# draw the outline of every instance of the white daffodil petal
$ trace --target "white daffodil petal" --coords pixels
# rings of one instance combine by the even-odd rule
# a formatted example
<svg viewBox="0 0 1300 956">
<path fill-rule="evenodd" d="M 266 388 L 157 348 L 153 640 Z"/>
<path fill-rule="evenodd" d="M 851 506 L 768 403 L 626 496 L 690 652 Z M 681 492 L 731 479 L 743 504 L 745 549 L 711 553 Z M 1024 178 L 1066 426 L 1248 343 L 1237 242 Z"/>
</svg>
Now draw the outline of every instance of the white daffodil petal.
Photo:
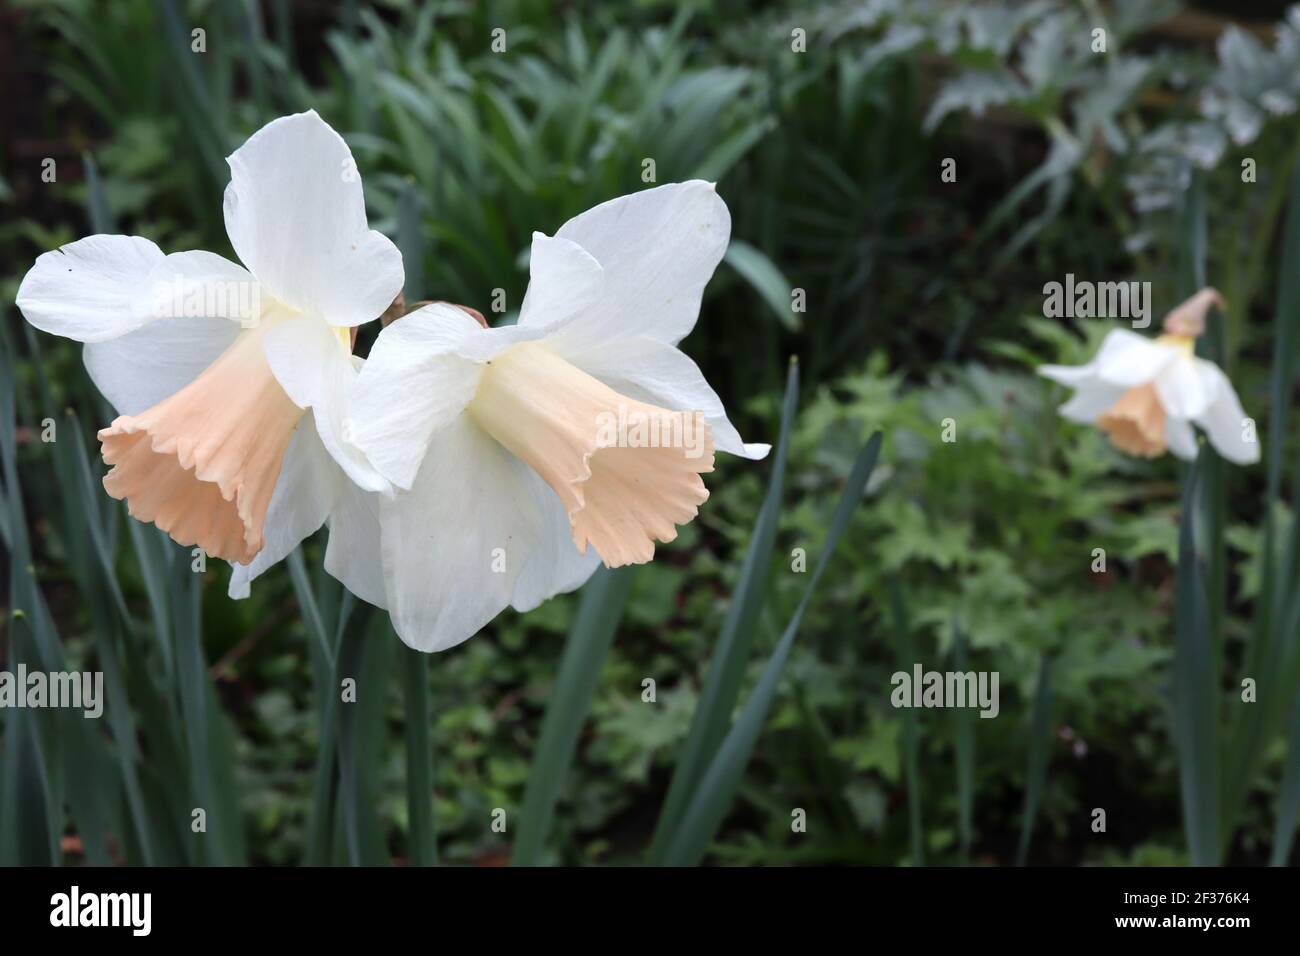
<svg viewBox="0 0 1300 956">
<path fill-rule="evenodd" d="M 1169 451 L 1179 458 L 1185 460 L 1194 460 L 1198 453 L 1198 445 L 1194 430 L 1187 420 L 1170 416 L 1167 421 L 1166 428 L 1166 440 Z"/>
<path fill-rule="evenodd" d="M 264 523 L 264 548 L 247 564 L 234 564 L 228 590 L 229 597 L 239 599 L 249 597 L 251 580 L 287 556 L 303 540 L 319 529 L 327 519 L 343 480 L 311 423 L 304 417 L 297 426 L 285 453 Z"/>
<path fill-rule="evenodd" d="M 402 489 L 411 488 L 432 436 L 461 413 L 475 394 L 481 374 L 481 365 L 458 354 L 457 349 L 466 338 L 483 332 L 477 322 L 455 306 L 440 304 L 422 308 L 382 330 L 357 378 L 348 422 L 351 438 L 380 473 Z"/>
<path fill-rule="evenodd" d="M 481 363 L 488 362 L 517 345 L 551 338 L 557 331 L 572 322 L 566 319 L 557 324 L 539 325 L 514 325 L 486 328 L 476 326 L 454 348 L 455 353 L 466 359 Z M 403 321 L 412 317 L 408 315 Z"/>
<path fill-rule="evenodd" d="M 1113 407 L 1123 394 L 1125 389 L 1095 380 L 1080 382 L 1074 395 L 1059 408 L 1059 413 L 1068 420 L 1088 424 L 1096 422 L 1099 415 Z"/>
<path fill-rule="evenodd" d="M 241 328 L 225 318 L 173 318 L 161 320 L 111 340 L 87 343 L 83 350 L 83 360 L 94 384 L 120 415 L 137 415 L 175 393 L 195 379 L 231 345 Z"/>
<path fill-rule="evenodd" d="M 340 481 L 338 496 L 328 521 L 329 537 L 324 560 L 324 568 L 357 597 L 381 609 L 387 608 L 382 558 L 379 509 L 382 498 L 375 494 L 363 491 L 350 481 Z"/>
<path fill-rule="evenodd" d="M 1081 366 L 1069 366 L 1050 364 L 1038 367 L 1037 373 L 1057 383 L 1071 387 L 1078 387 L 1088 382 L 1095 381 L 1097 375 L 1095 361 Z"/>
<path fill-rule="evenodd" d="M 540 541 L 542 517 L 537 510 L 526 466 L 474 425 L 468 416 L 461 416 L 435 436 L 411 491 L 381 502 L 383 563 L 390 616 L 400 638 L 414 649 L 429 652 L 447 649 L 471 637 L 510 603 L 520 573 Z"/>
<path fill-rule="evenodd" d="M 572 524 L 563 503 L 541 477 L 529 470 L 527 480 L 542 519 L 539 544 L 526 558 L 514 589 L 510 604 L 520 612 L 530 611 L 555 595 L 572 591 L 584 584 L 601 564 L 601 558 L 594 548 L 588 547 L 585 553 L 579 552 L 573 541 Z"/>
<path fill-rule="evenodd" d="M 392 494 L 392 488 L 350 439 L 345 426 L 357 373 L 353 359 L 329 326 L 314 318 L 286 320 L 267 331 L 265 337 L 265 352 L 272 372 L 291 400 L 301 408 L 311 408 L 320 437 L 326 448 L 348 477 L 364 490 Z"/>
<path fill-rule="evenodd" d="M 151 269 L 144 286 L 145 298 L 143 305 L 148 311 L 151 321 L 179 317 L 201 317 L 226 319 L 246 327 L 255 324 L 261 316 L 263 291 L 256 279 L 243 267 L 214 253 L 197 250 L 168 254 Z"/>
<path fill-rule="evenodd" d="M 1214 369 L 1213 364 L 1201 360 L 1180 357 L 1165 368 L 1155 380 L 1155 387 L 1162 404 L 1170 416 L 1185 419 L 1194 419 L 1205 411 L 1214 397 L 1216 381 L 1210 369 Z"/>
<path fill-rule="evenodd" d="M 1113 385 L 1131 387 L 1151 382 L 1171 363 L 1180 357 L 1177 349 L 1160 345 L 1145 337 L 1127 330 L 1117 329 L 1108 333 L 1094 361 L 1097 375 L 1101 380 Z"/>
<path fill-rule="evenodd" d="M 695 327 L 703 291 L 727 248 L 731 224 L 728 210 L 712 184 L 697 180 L 661 186 L 605 202 L 564 223 L 555 236 L 578 244 L 598 262 L 605 278 L 598 302 L 563 332 L 563 336 L 581 340 L 589 347 L 620 338 L 641 335 L 674 345 Z M 535 272 L 531 281 L 540 281 Z"/>
<path fill-rule="evenodd" d="M 148 324 L 115 338 L 86 343 L 82 357 L 94 383 L 121 415 L 136 415 L 173 394 L 196 378 L 233 343 L 243 323 L 256 321 L 260 314 L 260 288 L 244 268 L 210 252 L 194 251 L 161 256 L 135 292 L 135 305 L 148 314 Z"/>
<path fill-rule="evenodd" d="M 1205 363 L 1207 376 L 1213 381 L 1214 397 L 1203 413 L 1195 418 L 1195 422 L 1204 430 L 1211 444 L 1223 457 L 1237 464 L 1254 464 L 1260 459 L 1259 441 L 1253 421 L 1246 415 L 1235 390 L 1226 375 L 1216 366 L 1211 363 Z"/>
<path fill-rule="evenodd" d="M 404 285 L 401 255 L 391 241 L 368 226 L 361 180 L 346 142 L 313 111 L 275 119 L 256 133 L 227 159 L 233 176 L 225 194 L 224 210 L 228 235 L 242 262 L 277 298 L 297 310 L 323 318 L 332 325 L 349 326 L 375 319 L 386 310 Z"/>
<path fill-rule="evenodd" d="M 712 430 L 715 449 L 746 458 L 761 459 L 771 450 L 767 444 L 746 444 L 728 419 L 723 404 L 694 362 L 674 346 L 642 336 L 614 340 L 599 348 L 575 353 L 562 351 L 565 342 L 563 338 L 557 339 L 557 352 L 572 363 L 619 393 L 639 401 L 677 411 L 701 411 Z"/>
<path fill-rule="evenodd" d="M 99 342 L 117 337 L 149 323 L 148 277 L 165 256 L 154 243 L 144 238 L 115 235 L 93 235 L 39 256 L 19 287 L 15 302 L 30 324 L 43 331 L 84 342 Z"/>
<path fill-rule="evenodd" d="M 548 237 L 538 231 L 533 233 L 530 262 L 530 281 L 520 310 L 519 325 L 551 325 L 580 315 L 598 301 L 604 282 L 604 272 L 599 263 L 582 247 L 566 239 Z"/>
</svg>

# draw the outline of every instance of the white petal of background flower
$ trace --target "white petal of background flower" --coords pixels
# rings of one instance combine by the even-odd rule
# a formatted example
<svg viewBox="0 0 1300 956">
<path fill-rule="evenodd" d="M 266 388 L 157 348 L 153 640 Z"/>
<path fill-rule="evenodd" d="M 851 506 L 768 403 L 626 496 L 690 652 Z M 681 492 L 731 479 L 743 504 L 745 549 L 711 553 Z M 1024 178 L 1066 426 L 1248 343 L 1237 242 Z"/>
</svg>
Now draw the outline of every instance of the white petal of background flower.
<svg viewBox="0 0 1300 956">
<path fill-rule="evenodd" d="M 1189 461 L 1195 459 L 1198 453 L 1198 444 L 1193 427 L 1187 420 L 1171 417 L 1166 422 L 1166 441 L 1170 452 L 1181 459 Z"/>
<path fill-rule="evenodd" d="M 1086 383 L 1098 381 L 1095 359 L 1084 365 L 1080 366 L 1068 366 L 1052 364 L 1041 365 L 1037 369 L 1037 373 L 1060 384 L 1072 387 L 1079 387 Z"/>
<path fill-rule="evenodd" d="M 1155 380 L 1155 386 L 1162 405 L 1170 416 L 1182 419 L 1192 419 L 1203 413 L 1214 397 L 1216 380 L 1209 369 L 1217 370 L 1212 363 L 1194 359 L 1190 356 L 1181 356 L 1169 364 Z"/>
<path fill-rule="evenodd" d="M 1207 362 L 1208 374 L 1214 384 L 1214 396 L 1206 410 L 1196 418 L 1196 423 L 1202 428 L 1213 447 L 1225 458 L 1237 464 L 1252 464 L 1258 462 L 1260 457 L 1260 438 L 1256 433 L 1254 441 L 1246 441 L 1246 424 L 1247 416 L 1229 379 L 1220 369 Z"/>
<path fill-rule="evenodd" d="M 233 176 L 225 194 L 224 208 L 227 233 L 241 261 L 282 303 L 334 325 L 352 326 L 372 320 L 383 313 L 403 287 L 404 275 L 400 253 L 388 238 L 368 227 L 361 179 L 346 141 L 316 114 L 315 110 L 273 120 L 256 133 L 227 159 Z"/>
<path fill-rule="evenodd" d="M 1095 360 L 1096 375 L 1109 384 L 1131 387 L 1153 381 L 1168 365 L 1180 357 L 1177 349 L 1159 344 L 1139 334 L 1120 329 L 1111 331 L 1105 338 Z"/>
<path fill-rule="evenodd" d="M 1084 424 L 1093 424 L 1101 414 L 1111 408 L 1120 398 L 1125 390 L 1122 386 L 1107 385 L 1096 378 L 1079 382 L 1076 393 L 1065 403 L 1058 410 L 1061 415 L 1069 420 Z"/>
</svg>

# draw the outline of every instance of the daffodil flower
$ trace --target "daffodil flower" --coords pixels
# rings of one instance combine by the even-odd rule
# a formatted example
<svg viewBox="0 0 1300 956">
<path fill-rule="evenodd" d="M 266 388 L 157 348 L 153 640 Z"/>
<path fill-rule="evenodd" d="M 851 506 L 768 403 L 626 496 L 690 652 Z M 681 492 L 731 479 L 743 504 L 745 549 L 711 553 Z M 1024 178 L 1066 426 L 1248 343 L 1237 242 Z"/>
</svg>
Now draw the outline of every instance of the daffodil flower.
<svg viewBox="0 0 1300 956">
<path fill-rule="evenodd" d="M 1218 291 L 1205 288 L 1166 316 L 1163 335 L 1153 340 L 1123 329 L 1109 332 L 1093 360 L 1084 366 L 1044 365 L 1038 373 L 1076 390 L 1074 396 L 1059 409 L 1063 416 L 1075 422 L 1094 424 L 1106 432 L 1115 446 L 1130 455 L 1151 458 L 1168 451 L 1187 461 L 1197 457 L 1197 444 L 1193 423 L 1202 429 L 1213 447 L 1227 460 L 1240 464 L 1252 464 L 1260 458 L 1253 420 L 1248 418 L 1229 379 L 1215 363 L 1195 357 L 1195 339 L 1203 332 L 1206 314 L 1211 306 L 1224 307 Z"/>
<path fill-rule="evenodd" d="M 83 359 L 94 382 L 120 415 L 99 433 L 104 461 L 114 466 L 103 480 L 109 495 L 125 500 L 133 517 L 156 524 L 178 542 L 232 562 L 231 597 L 247 596 L 250 581 L 328 520 L 332 531 L 325 565 L 360 597 L 382 602 L 373 493 L 392 494 L 391 486 L 342 435 L 342 422 L 360 362 L 351 354 L 353 326 L 379 317 L 401 291 L 404 277 L 400 253 L 386 237 L 368 228 L 360 177 L 345 141 L 313 111 L 272 120 L 228 158 L 232 178 L 223 197 L 226 232 L 242 266 L 207 251 L 165 253 L 140 236 L 94 235 L 40 256 L 20 286 L 17 303 L 32 326 L 86 343 Z"/>
<path fill-rule="evenodd" d="M 708 496 L 701 475 L 712 470 L 715 450 L 755 459 L 766 456 L 768 445 L 744 444 L 697 366 L 675 346 L 696 323 L 703 291 L 728 243 L 731 218 L 709 182 L 670 184 L 606 202 L 565 223 L 554 237 L 533 234 L 529 285 L 515 326 L 486 328 L 450 305 L 429 305 L 393 323 L 380 334 L 357 381 L 347 433 L 382 474 L 404 492 L 379 503 L 387 607 L 402 640 L 423 651 L 441 650 L 466 640 L 508 605 L 523 611 L 585 582 L 601 560 L 610 567 L 649 561 L 656 542 L 670 542 Z"/>
</svg>

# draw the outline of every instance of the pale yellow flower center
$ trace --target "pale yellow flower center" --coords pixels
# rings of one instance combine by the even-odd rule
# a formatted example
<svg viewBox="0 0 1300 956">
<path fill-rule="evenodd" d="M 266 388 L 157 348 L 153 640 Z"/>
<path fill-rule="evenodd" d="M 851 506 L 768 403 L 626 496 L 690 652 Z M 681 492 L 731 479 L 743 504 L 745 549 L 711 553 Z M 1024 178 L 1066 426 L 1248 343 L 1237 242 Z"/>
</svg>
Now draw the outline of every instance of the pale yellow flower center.
<svg viewBox="0 0 1300 956">
<path fill-rule="evenodd" d="M 680 525 L 692 521 L 708 494 L 700 475 L 713 470 L 714 448 L 711 430 L 701 413 L 672 411 L 625 397 L 536 342 L 514 347 L 487 363 L 469 412 L 479 426 L 529 466 L 557 493 L 569 517 L 575 546 L 584 554 L 589 543 L 608 567 L 645 562 L 653 558 L 655 541 L 672 542 Z"/>
<path fill-rule="evenodd" d="M 330 328 L 341 347 L 347 354 L 351 354 L 353 346 L 355 328 L 342 326 L 331 326 Z"/>
<path fill-rule="evenodd" d="M 1195 351 L 1195 338 L 1187 335 L 1165 333 L 1155 339 L 1155 344 L 1178 349 L 1182 358 L 1193 358 Z"/>
</svg>

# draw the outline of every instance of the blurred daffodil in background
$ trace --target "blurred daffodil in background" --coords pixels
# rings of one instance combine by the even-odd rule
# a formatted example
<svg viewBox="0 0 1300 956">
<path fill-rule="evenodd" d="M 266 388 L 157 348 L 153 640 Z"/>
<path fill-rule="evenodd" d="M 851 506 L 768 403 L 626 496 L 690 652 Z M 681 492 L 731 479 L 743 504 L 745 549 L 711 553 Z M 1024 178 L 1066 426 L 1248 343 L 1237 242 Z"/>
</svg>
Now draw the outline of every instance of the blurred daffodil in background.
<svg viewBox="0 0 1300 956">
<path fill-rule="evenodd" d="M 1217 364 L 1195 356 L 1195 340 L 1204 332 L 1206 315 L 1211 307 L 1225 307 L 1218 291 L 1206 287 L 1168 314 L 1163 324 L 1165 333 L 1154 340 L 1122 328 L 1108 333 L 1094 359 L 1083 366 L 1043 365 L 1038 374 L 1076 390 L 1059 412 L 1069 420 L 1100 427 L 1120 451 L 1150 459 L 1168 452 L 1187 461 L 1197 456 L 1196 424 L 1221 456 L 1242 466 L 1259 461 L 1260 454 L 1254 421 L 1247 416 L 1231 382 Z"/>
</svg>

